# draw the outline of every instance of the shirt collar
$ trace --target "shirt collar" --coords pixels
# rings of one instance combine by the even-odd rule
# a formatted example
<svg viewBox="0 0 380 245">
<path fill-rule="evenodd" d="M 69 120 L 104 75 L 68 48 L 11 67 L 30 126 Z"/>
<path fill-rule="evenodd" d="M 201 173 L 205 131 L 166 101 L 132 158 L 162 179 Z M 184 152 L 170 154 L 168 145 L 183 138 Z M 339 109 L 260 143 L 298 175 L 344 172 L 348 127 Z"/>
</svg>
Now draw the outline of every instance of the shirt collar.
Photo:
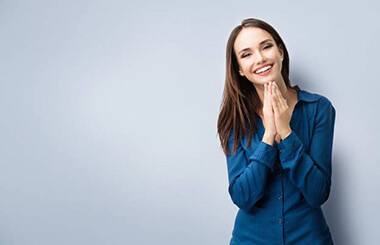
<svg viewBox="0 0 380 245">
<path fill-rule="evenodd" d="M 317 94 L 316 94 L 300 89 L 297 85 L 295 86 L 294 86 L 298 92 L 298 101 L 314 102 L 318 100 L 321 97 Z"/>
</svg>

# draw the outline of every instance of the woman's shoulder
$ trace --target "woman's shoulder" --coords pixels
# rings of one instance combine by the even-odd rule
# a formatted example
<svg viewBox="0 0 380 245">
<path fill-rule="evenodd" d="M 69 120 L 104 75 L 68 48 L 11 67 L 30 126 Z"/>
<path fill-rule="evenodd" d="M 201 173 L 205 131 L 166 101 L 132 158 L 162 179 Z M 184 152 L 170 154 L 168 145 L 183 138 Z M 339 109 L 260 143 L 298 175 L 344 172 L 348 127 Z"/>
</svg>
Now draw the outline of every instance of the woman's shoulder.
<svg viewBox="0 0 380 245">
<path fill-rule="evenodd" d="M 307 111 L 308 118 L 315 120 L 316 123 L 325 122 L 331 121 L 335 119 L 336 111 L 336 110 L 333 104 L 329 98 L 325 95 L 323 95 L 319 93 L 312 92 L 304 90 L 300 90 L 299 93 L 300 100 L 302 100 L 308 102 L 304 108 L 306 108 L 306 113 Z"/>
<path fill-rule="evenodd" d="M 301 89 L 299 89 L 298 94 L 298 99 L 302 101 L 311 102 L 318 102 L 322 101 L 322 103 L 330 102 L 331 103 L 330 99 L 326 96 L 319 93 L 313 92 L 309 90 Z"/>
<path fill-rule="evenodd" d="M 323 108 L 334 107 L 332 102 L 331 99 L 326 96 L 319 93 L 313 92 L 308 90 L 300 89 L 298 92 L 298 100 L 301 101 L 309 103 L 315 103 L 315 106 L 318 108 Z"/>
</svg>

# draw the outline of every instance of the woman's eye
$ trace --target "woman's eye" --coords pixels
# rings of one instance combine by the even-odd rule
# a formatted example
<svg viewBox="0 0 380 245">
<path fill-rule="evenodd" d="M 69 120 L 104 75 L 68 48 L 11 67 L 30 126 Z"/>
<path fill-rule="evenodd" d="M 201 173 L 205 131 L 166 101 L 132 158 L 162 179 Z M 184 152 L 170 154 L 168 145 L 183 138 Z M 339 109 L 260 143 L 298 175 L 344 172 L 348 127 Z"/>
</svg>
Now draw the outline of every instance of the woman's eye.
<svg viewBox="0 0 380 245">
<path fill-rule="evenodd" d="M 272 47 L 272 45 L 268 45 L 263 48 L 266 49 Z"/>
<path fill-rule="evenodd" d="M 270 44 L 266 46 L 265 45 L 264 49 L 267 49 L 272 47 L 272 45 Z M 243 58 L 244 58 L 250 55 L 251 54 L 245 54 L 240 57 Z"/>
</svg>

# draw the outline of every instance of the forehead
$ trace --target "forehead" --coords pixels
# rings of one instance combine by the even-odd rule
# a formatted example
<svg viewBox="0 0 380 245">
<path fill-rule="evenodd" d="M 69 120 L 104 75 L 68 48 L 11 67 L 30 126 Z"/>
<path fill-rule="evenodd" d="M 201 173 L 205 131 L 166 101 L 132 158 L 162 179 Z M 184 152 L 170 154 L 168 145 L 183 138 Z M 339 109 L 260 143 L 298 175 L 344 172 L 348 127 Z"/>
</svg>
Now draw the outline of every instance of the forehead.
<svg viewBox="0 0 380 245">
<path fill-rule="evenodd" d="M 234 48 L 236 52 L 238 52 L 243 49 L 245 48 L 249 48 L 258 46 L 260 42 L 266 39 L 268 39 L 273 40 L 273 39 L 269 32 L 266 31 L 260 28 L 253 27 L 249 27 L 247 28 L 243 28 L 240 32 L 236 38 L 234 45 Z"/>
</svg>

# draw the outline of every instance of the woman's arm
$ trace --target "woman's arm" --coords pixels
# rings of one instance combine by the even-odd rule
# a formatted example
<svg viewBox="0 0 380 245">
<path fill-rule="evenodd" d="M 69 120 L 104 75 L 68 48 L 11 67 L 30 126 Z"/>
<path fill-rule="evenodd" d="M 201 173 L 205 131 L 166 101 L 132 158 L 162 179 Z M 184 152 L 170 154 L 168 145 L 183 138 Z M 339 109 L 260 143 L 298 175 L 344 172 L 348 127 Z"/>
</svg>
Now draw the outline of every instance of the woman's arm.
<svg viewBox="0 0 380 245">
<path fill-rule="evenodd" d="M 266 182 L 269 171 L 273 170 L 274 165 L 277 152 L 277 149 L 271 145 L 261 141 L 251 155 L 247 156 L 246 151 L 239 142 L 238 147 L 235 153 L 232 153 L 233 139 L 233 134 L 231 134 L 228 143 L 231 153 L 226 156 L 227 161 L 229 184 L 228 190 L 232 200 L 239 208 L 248 211 L 252 208 L 259 199 L 263 196 Z"/>
<path fill-rule="evenodd" d="M 306 153 L 304 145 L 295 132 L 293 131 L 282 141 L 278 145 L 281 163 L 283 168 L 289 170 L 289 175 L 290 181 L 294 183 L 301 191 L 307 203 L 314 207 L 320 207 L 328 198 L 330 193 L 331 179 L 331 170 L 332 150 L 334 129 L 335 117 L 335 109 L 327 98 L 323 97 L 318 101 L 318 105 L 313 133 L 311 139 L 310 152 Z"/>
</svg>

